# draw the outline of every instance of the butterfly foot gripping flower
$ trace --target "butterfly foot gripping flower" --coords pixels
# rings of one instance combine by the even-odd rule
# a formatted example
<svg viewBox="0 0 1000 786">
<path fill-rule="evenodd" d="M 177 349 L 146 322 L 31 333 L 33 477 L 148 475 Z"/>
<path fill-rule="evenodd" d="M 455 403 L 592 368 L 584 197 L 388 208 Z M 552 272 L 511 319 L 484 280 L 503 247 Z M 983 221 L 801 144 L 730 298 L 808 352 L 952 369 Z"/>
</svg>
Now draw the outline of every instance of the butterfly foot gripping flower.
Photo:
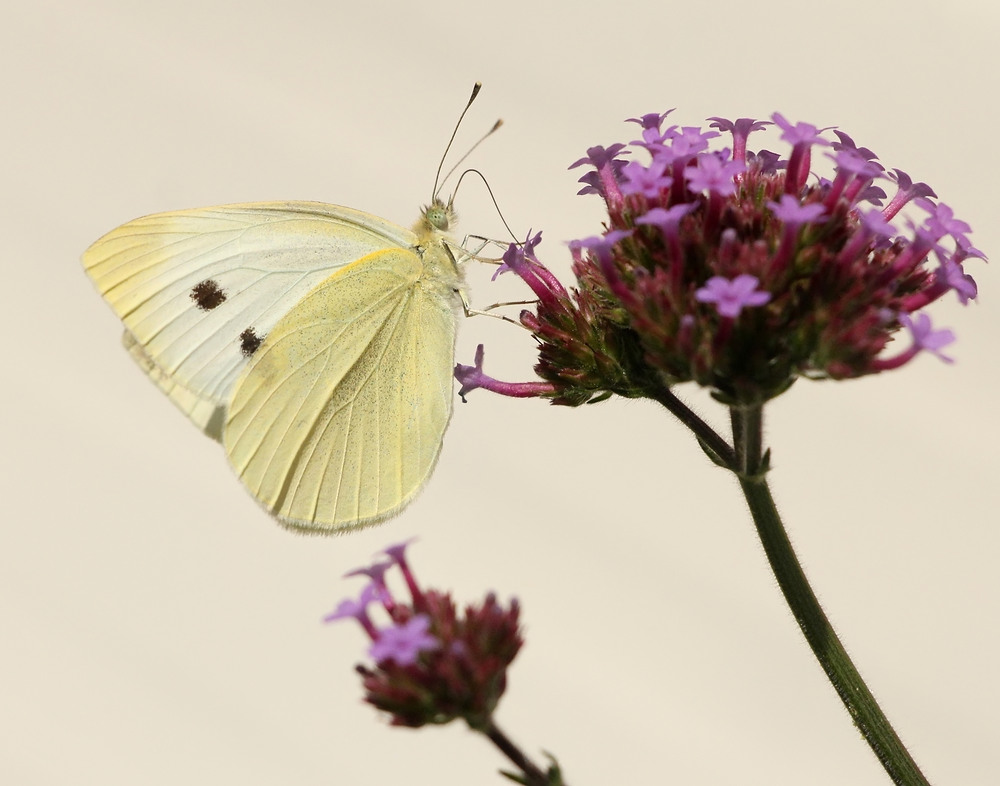
<svg viewBox="0 0 1000 786">
<path fill-rule="evenodd" d="M 479 605 L 470 605 L 460 612 L 449 594 L 420 588 L 405 557 L 406 542 L 385 550 L 390 559 L 348 575 L 366 575 L 370 580 L 357 600 L 344 600 L 324 621 L 352 618 L 358 621 L 372 641 L 368 651 L 375 667 L 358 666 L 366 693 L 366 701 L 391 716 L 391 724 L 415 728 L 430 724 L 444 724 L 461 717 L 475 730 L 491 729 L 493 712 L 506 687 L 506 670 L 523 644 L 519 623 L 519 607 L 515 598 L 506 609 L 491 592 Z M 402 574 L 410 593 L 410 602 L 397 601 L 386 583 L 385 574 L 394 567 Z M 368 609 L 378 602 L 390 622 L 381 628 L 375 624 Z"/>
<path fill-rule="evenodd" d="M 539 234 L 508 250 L 504 267 L 519 275 L 537 295 L 538 307 L 519 316 L 540 342 L 536 372 L 550 387 L 520 388 L 519 395 L 542 395 L 559 404 L 576 405 L 612 395 L 660 397 L 662 390 L 689 380 L 711 389 L 716 399 L 733 406 L 758 405 L 784 392 L 798 377 L 848 379 L 897 368 L 924 350 L 936 354 L 954 338 L 950 331 L 933 329 L 927 314 L 915 312 L 953 290 L 963 304 L 977 296 L 975 282 L 961 267 L 968 257 L 984 257 L 968 240 L 969 227 L 945 205 L 931 201 L 935 192 L 898 169 L 887 173 L 872 152 L 838 131 L 833 141 L 809 123 L 791 123 L 775 112 L 771 121 L 711 119 L 710 128 L 663 126 L 667 112 L 634 119 L 641 129 L 641 140 L 592 149 L 571 167 L 588 165 L 580 194 L 600 194 L 609 212 L 603 233 L 570 243 L 576 287 L 567 292 L 536 259 Z M 748 137 L 773 123 L 789 148 L 785 158 L 766 150 L 749 152 Z M 464 393 L 478 385 L 509 395 L 517 386 L 471 377 L 466 366 L 457 369 Z M 833 161 L 833 179 L 811 176 L 810 165 L 817 149 Z M 721 131 L 731 135 L 731 146 L 709 149 Z M 894 353 L 891 345 L 902 337 L 908 345 Z M 896 189 L 890 200 L 879 183 Z M 904 206 L 917 216 L 899 219 Z"/>
</svg>

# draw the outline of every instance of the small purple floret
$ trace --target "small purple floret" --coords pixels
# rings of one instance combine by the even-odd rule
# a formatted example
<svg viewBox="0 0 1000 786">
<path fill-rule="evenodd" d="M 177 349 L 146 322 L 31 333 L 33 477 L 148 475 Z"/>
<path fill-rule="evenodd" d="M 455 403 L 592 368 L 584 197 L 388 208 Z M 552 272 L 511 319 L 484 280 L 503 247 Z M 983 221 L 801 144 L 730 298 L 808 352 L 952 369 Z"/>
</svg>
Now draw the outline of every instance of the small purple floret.
<svg viewBox="0 0 1000 786">
<path fill-rule="evenodd" d="M 439 640 L 428 632 L 430 627 L 430 619 L 425 615 L 420 614 L 401 624 L 395 625 L 379 630 L 377 637 L 370 646 L 368 652 L 376 663 L 393 662 L 401 666 L 413 665 L 421 653 L 438 649 L 441 645 Z"/>
<path fill-rule="evenodd" d="M 675 110 L 672 109 L 662 113 L 647 113 L 638 118 L 628 118 L 625 122 L 633 122 L 639 124 L 643 130 L 652 129 L 659 130 L 665 118 Z"/>
<path fill-rule="evenodd" d="M 718 275 L 708 280 L 702 288 L 696 291 L 695 296 L 699 302 L 716 304 L 717 311 L 721 316 L 734 319 L 739 315 L 743 308 L 764 305 L 771 299 L 771 294 L 757 289 L 759 282 L 757 277 L 747 274 L 741 274 L 730 280 Z"/>
<path fill-rule="evenodd" d="M 334 611 L 322 618 L 325 623 L 350 618 L 356 619 L 373 639 L 377 633 L 366 608 L 377 598 L 377 588 L 371 583 L 364 587 L 360 594 L 358 600 L 345 599 L 340 602 Z"/>
<path fill-rule="evenodd" d="M 484 352 L 484 347 L 481 343 L 477 347 L 474 358 L 474 365 L 456 364 L 453 376 L 460 384 L 459 396 L 465 402 L 465 396 L 474 389 L 483 389 L 510 397 L 518 398 L 537 397 L 553 391 L 553 387 L 550 383 L 540 382 L 525 382 L 521 383 L 503 382 L 486 375 L 483 370 Z"/>
<path fill-rule="evenodd" d="M 619 241 L 632 234 L 632 230 L 614 230 L 600 236 L 593 236 L 578 240 L 569 242 L 570 249 L 576 253 L 586 249 L 603 261 L 611 258 L 614 248 Z"/>
<path fill-rule="evenodd" d="M 587 155 L 571 164 L 567 169 L 572 169 L 583 165 L 588 164 L 599 170 L 605 166 L 616 162 L 623 163 L 617 161 L 617 157 L 627 146 L 621 143 L 616 143 L 607 148 L 599 145 L 587 149 Z"/>
<path fill-rule="evenodd" d="M 693 203 L 683 203 L 675 205 L 668 209 L 660 207 L 653 208 L 635 219 L 635 223 L 645 225 L 658 226 L 666 235 L 677 227 L 684 216 L 694 211 L 697 206 Z"/>
<path fill-rule="evenodd" d="M 632 161 L 625 165 L 622 171 L 623 179 L 621 186 L 622 193 L 626 195 L 640 194 L 650 199 L 655 199 L 663 192 L 669 189 L 673 181 L 671 175 L 665 174 L 668 164 L 667 160 L 655 159 L 647 166 L 636 161 Z"/>
<path fill-rule="evenodd" d="M 804 205 L 796 198 L 787 194 L 783 194 L 778 203 L 770 201 L 766 204 L 778 219 L 787 225 L 798 226 L 807 223 L 816 222 L 826 211 L 824 206 L 818 202 Z"/>
<path fill-rule="evenodd" d="M 694 193 L 708 192 L 721 196 L 732 196 L 736 191 L 736 176 L 745 171 L 745 163 L 741 161 L 726 160 L 729 156 L 715 155 L 704 155 L 698 157 L 696 165 L 687 167 L 685 173 L 689 189 Z"/>
<path fill-rule="evenodd" d="M 949 329 L 933 330 L 931 319 L 926 313 L 917 313 L 914 319 L 905 314 L 900 314 L 899 318 L 901 323 L 910 330 L 914 343 L 917 348 L 931 353 L 948 363 L 954 362 L 952 358 L 943 354 L 940 350 L 949 345 L 955 341 L 955 334 Z"/>
</svg>

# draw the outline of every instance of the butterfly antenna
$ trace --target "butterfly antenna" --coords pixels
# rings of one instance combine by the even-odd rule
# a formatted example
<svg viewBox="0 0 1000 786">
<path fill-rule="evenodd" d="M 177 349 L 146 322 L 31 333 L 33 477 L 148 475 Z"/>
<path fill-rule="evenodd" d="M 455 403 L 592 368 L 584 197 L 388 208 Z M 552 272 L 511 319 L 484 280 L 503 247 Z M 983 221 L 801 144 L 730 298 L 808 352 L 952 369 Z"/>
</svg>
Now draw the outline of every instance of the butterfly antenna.
<svg viewBox="0 0 1000 786">
<path fill-rule="evenodd" d="M 482 83 L 477 81 L 474 86 L 471 95 L 454 128 L 443 155 L 440 160 L 436 173 L 432 195 L 432 201 L 437 198 L 439 180 L 442 168 L 458 130 L 467 112 L 478 95 L 482 87 Z"/>
<path fill-rule="evenodd" d="M 503 123 L 502 119 L 498 119 L 490 130 L 483 135 L 480 139 L 476 141 L 464 155 L 450 168 L 445 176 L 441 181 L 442 186 L 478 146 L 501 127 Z"/>
<path fill-rule="evenodd" d="M 521 243 L 514 234 L 504 217 L 498 203 L 486 178 L 479 170 L 473 169 L 467 169 L 460 175 L 454 191 L 449 202 L 449 207 L 451 207 L 462 181 L 466 175 L 471 174 L 478 175 L 485 185 L 498 214 L 507 231 L 515 243 Z"/>
</svg>

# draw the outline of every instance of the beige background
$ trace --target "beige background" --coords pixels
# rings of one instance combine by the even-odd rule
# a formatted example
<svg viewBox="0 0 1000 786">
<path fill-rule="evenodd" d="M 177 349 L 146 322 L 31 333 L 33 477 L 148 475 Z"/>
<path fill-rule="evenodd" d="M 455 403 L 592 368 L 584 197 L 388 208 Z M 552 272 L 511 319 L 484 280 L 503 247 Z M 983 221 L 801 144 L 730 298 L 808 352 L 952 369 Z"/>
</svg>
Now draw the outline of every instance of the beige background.
<svg viewBox="0 0 1000 786">
<path fill-rule="evenodd" d="M 434 480 L 406 515 L 380 528 L 329 541 L 296 537 L 272 524 L 234 479 L 218 446 L 200 436 L 140 374 L 118 345 L 119 325 L 79 269 L 78 255 L 98 235 L 142 213 L 236 201 L 295 198 L 342 202 L 409 225 L 425 201 L 445 139 L 474 79 L 486 86 L 463 134 L 469 140 L 502 115 L 505 129 L 474 155 L 516 232 L 544 228 L 543 259 L 565 272 L 567 240 L 598 231 L 599 202 L 575 197 L 577 173 L 565 170 L 590 145 L 635 137 L 622 118 L 676 106 L 675 122 L 698 125 L 707 116 L 770 115 L 840 126 L 886 162 L 928 182 L 974 229 L 977 246 L 1000 258 L 997 79 L 1000 12 L 989 2 L 699 3 L 376 3 L 291 1 L 41 2 L 7 4 L 0 14 L 0 229 L 3 240 L 2 539 L 0 546 L 0 783 L 34 784 L 436 784 L 498 783 L 499 754 L 460 726 L 414 733 L 389 728 L 361 703 L 353 667 L 364 641 L 352 626 L 324 627 L 318 619 L 357 586 L 338 578 L 385 545 L 418 533 L 413 556 L 422 579 L 471 601 L 489 589 L 522 598 L 528 637 L 498 719 L 529 751 L 554 751 L 573 784 L 661 783 L 880 786 L 888 781 L 857 735 L 784 608 L 734 484 L 708 464 L 690 437 L 651 403 L 615 401 L 577 411 L 477 394 L 457 409 Z M 775 491 L 817 591 L 897 728 L 935 784 L 995 785 L 1000 766 L 997 408 L 1000 281 L 995 263 L 971 265 L 983 293 L 979 306 L 939 305 L 934 318 L 959 333 L 954 367 L 927 357 L 900 372 L 849 384 L 800 384 L 770 409 Z M 457 353 L 466 362 L 481 341 L 498 376 L 530 378 L 531 344 L 518 330 L 481 318 L 463 325 Z M 484 189 L 471 179 L 461 193 L 462 231 L 499 236 L 502 231 Z M 488 285 L 483 271 L 470 273 L 478 304 L 521 291 Z M 705 416 L 724 423 L 718 408 L 694 395 Z"/>
</svg>

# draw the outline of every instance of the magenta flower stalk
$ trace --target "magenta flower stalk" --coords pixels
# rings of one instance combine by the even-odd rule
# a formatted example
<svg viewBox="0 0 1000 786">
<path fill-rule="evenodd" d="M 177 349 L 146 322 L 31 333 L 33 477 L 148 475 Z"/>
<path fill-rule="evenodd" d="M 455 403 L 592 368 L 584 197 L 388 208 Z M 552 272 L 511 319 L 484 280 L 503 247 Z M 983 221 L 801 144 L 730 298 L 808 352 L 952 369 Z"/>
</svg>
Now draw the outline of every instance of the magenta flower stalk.
<svg viewBox="0 0 1000 786">
<path fill-rule="evenodd" d="M 576 406 L 616 396 L 654 398 L 690 428 L 708 457 L 736 475 L 775 576 L 811 648 L 852 718 L 894 783 L 918 786 L 928 783 L 868 689 L 821 608 L 792 549 L 767 483 L 770 452 L 763 445 L 763 406 L 799 380 L 845 380 L 900 369 L 924 353 L 952 363 L 943 350 L 956 340 L 952 331 L 935 327 L 924 308 L 952 293 L 965 305 L 979 294 L 965 263 L 986 258 L 969 241 L 970 228 L 924 184 L 898 169 L 886 170 L 874 154 L 844 133 L 772 115 L 770 120 L 710 118 L 710 129 L 663 124 L 670 112 L 645 114 L 629 120 L 641 127 L 641 139 L 591 149 L 570 168 L 585 167 L 580 194 L 600 196 L 608 212 L 600 233 L 570 243 L 575 285 L 563 288 L 536 257 L 540 234 L 509 247 L 504 266 L 525 281 L 538 301 L 518 317 L 539 343 L 534 371 L 540 381 L 504 383 L 485 374 L 481 346 L 473 366 L 457 366 L 463 397 L 477 387 L 515 397 L 542 397 L 557 405 Z M 688 381 L 707 388 L 730 411 L 731 438 L 718 434 L 677 398 L 676 387 Z M 749 148 L 752 137 L 773 124 L 786 148 L 784 154 Z M 833 169 L 831 177 L 812 172 L 813 160 Z"/>
</svg>

